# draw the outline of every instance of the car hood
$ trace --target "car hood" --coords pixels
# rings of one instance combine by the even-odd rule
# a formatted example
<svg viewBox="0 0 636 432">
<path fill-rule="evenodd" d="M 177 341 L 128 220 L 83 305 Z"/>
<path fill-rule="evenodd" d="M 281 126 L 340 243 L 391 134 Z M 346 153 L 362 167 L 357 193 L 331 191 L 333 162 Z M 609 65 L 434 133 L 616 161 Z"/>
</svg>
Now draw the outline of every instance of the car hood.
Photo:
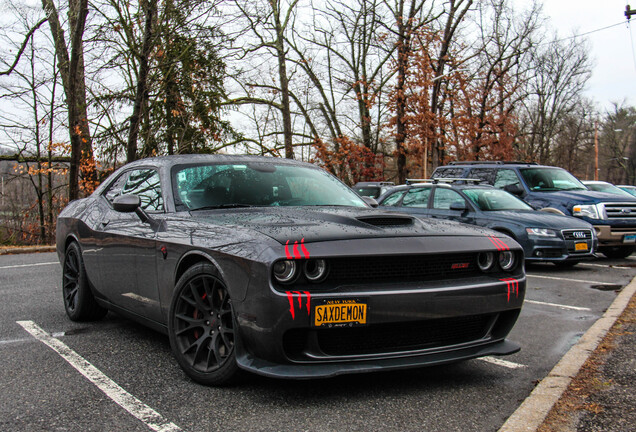
<svg viewBox="0 0 636 432">
<path fill-rule="evenodd" d="M 543 192 L 534 191 L 530 193 L 538 197 L 544 194 L 548 194 L 551 200 L 558 200 L 564 203 L 567 202 L 571 206 L 577 204 L 590 204 L 602 202 L 635 202 L 636 198 L 631 198 L 627 196 L 624 197 L 610 193 L 587 190 L 585 191 L 565 191 Z"/>
<path fill-rule="evenodd" d="M 490 219 L 498 219 L 516 223 L 526 227 L 549 228 L 560 230 L 563 229 L 593 229 L 592 225 L 582 220 L 572 217 L 559 215 L 542 211 L 528 210 L 500 210 L 498 211 L 489 211 L 483 213 Z"/>
<path fill-rule="evenodd" d="M 486 230 L 451 221 L 437 220 L 429 220 L 423 221 L 409 215 L 372 209 L 345 207 L 257 207 L 259 208 L 231 209 L 191 212 L 193 219 L 212 224 L 251 229 L 274 239 L 282 244 L 295 241 L 316 242 L 325 241 L 370 238 L 426 236 L 480 236 L 492 234 L 491 230 Z"/>
</svg>

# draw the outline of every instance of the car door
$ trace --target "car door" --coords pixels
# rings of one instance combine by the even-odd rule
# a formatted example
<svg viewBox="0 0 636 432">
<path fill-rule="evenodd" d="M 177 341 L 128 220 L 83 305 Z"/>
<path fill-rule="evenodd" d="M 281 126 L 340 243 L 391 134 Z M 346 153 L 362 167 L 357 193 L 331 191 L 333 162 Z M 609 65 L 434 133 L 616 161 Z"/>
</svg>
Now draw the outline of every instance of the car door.
<svg viewBox="0 0 636 432">
<path fill-rule="evenodd" d="M 103 213 L 99 235 L 100 251 L 100 283 L 111 302 L 136 314 L 155 320 L 160 320 L 159 298 L 156 275 L 156 232 L 157 226 L 142 221 L 136 213 L 126 213 L 115 211 L 111 204 L 116 197 L 127 194 L 140 196 L 141 207 L 149 214 L 163 213 L 164 209 L 162 191 L 159 173 L 154 168 L 136 168 L 123 173 L 103 194 Z"/>
<path fill-rule="evenodd" d="M 447 187 L 438 187 L 434 189 L 429 212 L 429 216 L 436 218 L 449 219 L 467 223 L 474 223 L 475 213 L 472 206 L 459 192 Z M 454 209 L 458 207 L 464 209 Z"/>
</svg>

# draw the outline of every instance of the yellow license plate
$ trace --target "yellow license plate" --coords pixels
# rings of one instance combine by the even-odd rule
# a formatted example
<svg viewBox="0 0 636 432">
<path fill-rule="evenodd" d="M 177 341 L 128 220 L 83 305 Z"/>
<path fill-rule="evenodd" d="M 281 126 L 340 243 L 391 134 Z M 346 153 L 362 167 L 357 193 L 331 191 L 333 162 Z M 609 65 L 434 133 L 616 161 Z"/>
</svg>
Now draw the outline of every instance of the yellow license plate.
<svg viewBox="0 0 636 432">
<path fill-rule="evenodd" d="M 581 243 L 576 243 L 575 246 L 575 251 L 587 251 L 588 249 L 587 243 L 583 242 Z"/>
<path fill-rule="evenodd" d="M 367 323 L 367 304 L 354 300 L 348 300 L 328 300 L 323 304 L 315 306 L 314 313 L 314 326 L 318 327 L 332 325 L 338 326 L 343 325 L 363 325 Z"/>
</svg>

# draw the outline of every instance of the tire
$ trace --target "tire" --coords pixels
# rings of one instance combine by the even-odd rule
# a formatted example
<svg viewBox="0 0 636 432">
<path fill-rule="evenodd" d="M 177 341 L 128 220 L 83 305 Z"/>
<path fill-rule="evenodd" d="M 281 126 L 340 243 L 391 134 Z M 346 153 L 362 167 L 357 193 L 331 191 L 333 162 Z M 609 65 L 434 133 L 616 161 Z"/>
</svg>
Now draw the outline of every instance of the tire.
<svg viewBox="0 0 636 432">
<path fill-rule="evenodd" d="M 62 286 L 64 306 L 68 317 L 73 321 L 94 321 L 103 318 L 108 310 L 98 305 L 90 288 L 85 269 L 80 248 L 75 241 L 67 247 L 64 257 L 63 267 Z"/>
<path fill-rule="evenodd" d="M 230 297 L 226 286 L 215 267 L 208 263 L 198 263 L 187 270 L 177 283 L 171 304 L 168 327 L 171 348 L 177 361 L 187 375 L 195 381 L 205 385 L 220 386 L 234 383 L 239 378 L 240 370 L 236 362 L 235 339 L 236 323 Z"/>
<path fill-rule="evenodd" d="M 599 252 L 603 253 L 607 258 L 616 259 L 626 258 L 634 252 L 635 248 L 634 246 L 606 246 L 599 248 Z"/>
</svg>

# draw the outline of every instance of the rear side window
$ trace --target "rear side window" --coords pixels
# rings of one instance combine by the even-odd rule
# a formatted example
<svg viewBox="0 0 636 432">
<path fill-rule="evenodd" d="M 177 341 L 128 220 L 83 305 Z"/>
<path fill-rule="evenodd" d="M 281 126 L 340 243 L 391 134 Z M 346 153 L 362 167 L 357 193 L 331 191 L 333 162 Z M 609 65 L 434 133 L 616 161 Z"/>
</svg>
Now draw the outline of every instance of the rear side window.
<svg viewBox="0 0 636 432">
<path fill-rule="evenodd" d="M 493 185 L 497 188 L 502 189 L 507 186 L 513 185 L 517 185 L 521 187 L 519 179 L 515 171 L 510 169 L 499 169 L 497 172 L 496 177 Z"/>
<path fill-rule="evenodd" d="M 464 167 L 440 167 L 435 170 L 432 176 L 434 178 L 463 178 Z"/>
<path fill-rule="evenodd" d="M 415 188 L 409 190 L 405 196 L 402 204 L 403 206 L 412 207 L 427 208 L 432 188 Z"/>
<path fill-rule="evenodd" d="M 494 184 L 497 170 L 493 168 L 472 168 L 469 173 L 467 177 L 469 178 L 485 180 L 484 181 L 489 184 Z"/>
<path fill-rule="evenodd" d="M 433 203 L 433 208 L 440 210 L 446 210 L 450 209 L 451 204 L 456 202 L 465 203 L 465 199 L 457 192 L 453 190 L 444 188 L 437 188 L 435 192 Z"/>
</svg>

